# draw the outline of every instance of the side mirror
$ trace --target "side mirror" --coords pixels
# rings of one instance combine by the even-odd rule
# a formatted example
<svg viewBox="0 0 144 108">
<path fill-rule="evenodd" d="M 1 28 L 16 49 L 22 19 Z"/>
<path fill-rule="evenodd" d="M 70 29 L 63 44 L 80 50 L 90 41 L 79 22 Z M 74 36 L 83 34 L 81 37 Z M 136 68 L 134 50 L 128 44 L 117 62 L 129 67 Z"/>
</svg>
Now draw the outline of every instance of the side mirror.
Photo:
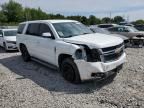
<svg viewBox="0 0 144 108">
<path fill-rule="evenodd" d="M 50 32 L 45 32 L 47 33 L 42 33 L 42 36 L 45 37 L 51 38 L 51 36 L 52 36 Z"/>
</svg>

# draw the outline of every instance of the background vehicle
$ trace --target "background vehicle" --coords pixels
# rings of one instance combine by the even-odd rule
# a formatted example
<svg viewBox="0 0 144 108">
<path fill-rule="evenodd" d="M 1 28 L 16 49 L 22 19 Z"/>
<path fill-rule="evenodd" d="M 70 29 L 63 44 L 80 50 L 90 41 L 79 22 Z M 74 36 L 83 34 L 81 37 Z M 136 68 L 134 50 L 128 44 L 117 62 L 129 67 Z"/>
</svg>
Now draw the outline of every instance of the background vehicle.
<svg viewBox="0 0 144 108">
<path fill-rule="evenodd" d="M 125 36 L 129 38 L 132 44 L 137 44 L 141 46 L 144 45 L 144 32 L 138 31 L 136 28 L 128 26 L 119 26 L 115 27 L 108 28 L 108 29 L 111 33 L 124 35 Z"/>
<path fill-rule="evenodd" d="M 32 59 L 39 62 L 43 64 L 49 64 L 53 66 L 54 67 L 59 68 L 62 73 L 63 77 L 67 80 L 73 83 L 78 83 L 85 80 L 94 79 L 104 79 L 111 75 L 115 74 L 121 69 L 126 57 L 124 50 L 123 40 L 120 38 L 112 36 L 107 37 L 107 35 L 103 34 L 95 34 L 85 26 L 79 22 L 71 20 L 41 20 L 39 21 L 32 21 L 21 23 L 19 26 L 17 38 L 17 45 L 22 54 L 24 61 L 28 61 Z"/>
<path fill-rule="evenodd" d="M 140 31 L 144 31 L 144 25 L 135 25 L 134 27 L 138 30 Z"/>
<path fill-rule="evenodd" d="M 16 50 L 17 49 L 16 44 L 16 39 L 17 29 L 0 29 L 0 46 L 4 47 L 6 51 L 11 50 Z"/>
<path fill-rule="evenodd" d="M 110 35 L 122 38 L 124 41 L 124 43 L 126 47 L 129 46 L 129 38 L 128 38 L 125 36 L 118 34 L 113 34 L 106 29 L 100 28 L 96 26 L 90 26 L 89 28 L 95 33 L 99 33 L 108 34 L 108 37 Z"/>
<path fill-rule="evenodd" d="M 117 24 L 99 24 L 98 27 L 102 28 L 106 28 L 113 27 L 117 26 Z"/>
</svg>

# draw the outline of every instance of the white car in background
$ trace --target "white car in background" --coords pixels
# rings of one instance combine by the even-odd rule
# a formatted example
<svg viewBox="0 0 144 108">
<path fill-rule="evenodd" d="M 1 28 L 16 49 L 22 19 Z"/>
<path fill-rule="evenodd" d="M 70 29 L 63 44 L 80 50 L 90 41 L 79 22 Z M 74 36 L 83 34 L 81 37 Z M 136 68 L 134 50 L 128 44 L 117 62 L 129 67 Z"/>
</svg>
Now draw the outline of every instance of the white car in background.
<svg viewBox="0 0 144 108">
<path fill-rule="evenodd" d="M 17 29 L 0 29 L 0 46 L 1 46 L 6 50 L 4 51 L 13 50 L 17 50 L 16 43 L 16 39 Z"/>
</svg>

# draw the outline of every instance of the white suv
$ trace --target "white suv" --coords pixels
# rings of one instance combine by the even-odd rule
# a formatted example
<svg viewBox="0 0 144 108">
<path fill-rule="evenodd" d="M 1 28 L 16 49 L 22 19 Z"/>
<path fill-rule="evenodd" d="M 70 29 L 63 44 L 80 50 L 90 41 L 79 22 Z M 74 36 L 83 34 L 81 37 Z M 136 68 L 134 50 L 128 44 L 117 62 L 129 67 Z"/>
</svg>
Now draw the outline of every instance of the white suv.
<svg viewBox="0 0 144 108">
<path fill-rule="evenodd" d="M 71 20 L 41 20 L 37 21 L 30 21 L 22 23 L 19 26 L 17 38 L 17 45 L 22 54 L 24 61 L 28 61 L 31 59 L 38 61 L 41 63 L 46 64 L 51 64 L 51 66 L 54 66 L 60 69 L 64 78 L 69 81 L 73 83 L 79 83 L 79 82 L 91 79 L 103 79 L 117 72 L 122 66 L 125 61 L 126 57 L 124 50 L 123 40 L 121 38 L 112 36 L 108 36 L 104 34 L 95 33 L 95 34 L 91 31 L 85 26 L 79 22 Z"/>
<path fill-rule="evenodd" d="M 0 46 L 4 47 L 6 51 L 11 50 L 17 50 L 16 43 L 16 39 L 17 29 L 0 29 Z"/>
</svg>

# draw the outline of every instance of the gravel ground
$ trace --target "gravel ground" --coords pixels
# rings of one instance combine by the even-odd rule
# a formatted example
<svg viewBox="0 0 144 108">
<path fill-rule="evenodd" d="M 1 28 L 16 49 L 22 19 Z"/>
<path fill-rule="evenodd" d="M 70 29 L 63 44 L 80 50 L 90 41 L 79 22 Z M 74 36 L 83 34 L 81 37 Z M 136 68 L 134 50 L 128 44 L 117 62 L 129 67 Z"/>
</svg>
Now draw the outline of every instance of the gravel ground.
<svg viewBox="0 0 144 108">
<path fill-rule="evenodd" d="M 32 61 L 28 63 L 23 62 L 22 57 L 21 59 L 20 53 L 16 52 L 11 52 L 5 53 L 0 47 L 0 108 L 49 108 L 47 107 L 54 108 L 144 108 L 144 48 L 130 48 L 126 49 L 127 57 L 127 61 L 123 68 L 113 81 L 108 79 L 103 82 L 90 81 L 79 85 L 74 85 L 69 83 L 63 79 L 58 71 L 50 69 L 37 63 Z"/>
</svg>

